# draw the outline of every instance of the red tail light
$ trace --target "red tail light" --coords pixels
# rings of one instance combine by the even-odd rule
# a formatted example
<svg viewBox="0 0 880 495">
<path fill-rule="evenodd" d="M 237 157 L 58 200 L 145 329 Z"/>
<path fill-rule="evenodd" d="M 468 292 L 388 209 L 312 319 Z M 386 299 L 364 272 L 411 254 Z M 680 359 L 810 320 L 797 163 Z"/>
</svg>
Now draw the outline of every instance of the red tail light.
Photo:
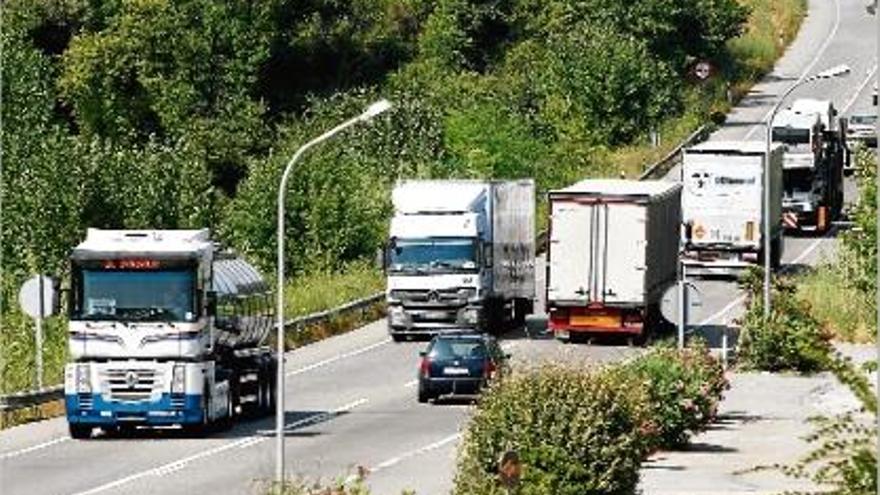
<svg viewBox="0 0 880 495">
<path fill-rule="evenodd" d="M 490 379 L 494 377 L 496 371 L 496 367 L 495 363 L 491 360 L 487 360 L 484 367 L 484 377 Z"/>
<path fill-rule="evenodd" d="M 420 364 L 420 371 L 423 376 L 428 377 L 430 374 L 430 366 L 431 362 L 430 361 L 427 357 L 423 357 Z"/>
</svg>

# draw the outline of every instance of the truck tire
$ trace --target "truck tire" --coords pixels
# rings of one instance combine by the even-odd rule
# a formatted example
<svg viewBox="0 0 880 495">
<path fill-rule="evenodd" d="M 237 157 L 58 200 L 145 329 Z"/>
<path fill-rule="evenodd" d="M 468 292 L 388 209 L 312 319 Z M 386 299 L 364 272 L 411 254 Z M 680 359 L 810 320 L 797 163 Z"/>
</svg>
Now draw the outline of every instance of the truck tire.
<svg viewBox="0 0 880 495">
<path fill-rule="evenodd" d="M 783 238 L 778 236 L 771 244 L 771 268 L 774 272 L 779 270 L 781 267 L 782 250 Z"/>
<path fill-rule="evenodd" d="M 69 429 L 69 433 L 71 438 L 79 440 L 89 439 L 93 430 L 93 426 L 88 424 L 70 423 L 68 425 Z"/>
<path fill-rule="evenodd" d="M 521 328 L 525 325 L 526 317 L 534 312 L 534 304 L 532 300 L 526 299 L 518 299 L 514 301 L 514 323 L 517 328 Z"/>
</svg>

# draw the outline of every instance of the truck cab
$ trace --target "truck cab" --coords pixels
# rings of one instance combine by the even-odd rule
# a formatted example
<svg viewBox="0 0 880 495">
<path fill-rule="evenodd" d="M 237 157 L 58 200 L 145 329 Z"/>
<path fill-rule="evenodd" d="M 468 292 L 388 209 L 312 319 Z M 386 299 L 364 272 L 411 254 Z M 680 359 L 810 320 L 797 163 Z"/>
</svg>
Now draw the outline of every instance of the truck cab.
<svg viewBox="0 0 880 495">
<path fill-rule="evenodd" d="M 451 329 L 467 328 L 493 331 L 511 320 L 523 320 L 534 299 L 534 181 L 501 181 L 411 180 L 398 183 L 392 193 L 395 214 L 391 220 L 384 264 L 387 278 L 388 329 L 394 340 L 420 335 L 429 335 Z"/>
<path fill-rule="evenodd" d="M 71 288 L 68 341 L 70 362 L 65 367 L 65 402 L 71 437 L 88 438 L 95 427 L 111 432 L 143 426 L 184 426 L 197 430 L 221 420 L 229 420 L 251 404 L 268 413 L 274 357 L 269 349 L 258 347 L 273 324 L 266 284 L 249 264 L 217 249 L 206 230 L 152 230 L 128 231 L 89 229 L 86 240 L 75 248 L 71 256 Z M 253 384 L 242 387 L 241 383 L 252 380 Z"/>
</svg>

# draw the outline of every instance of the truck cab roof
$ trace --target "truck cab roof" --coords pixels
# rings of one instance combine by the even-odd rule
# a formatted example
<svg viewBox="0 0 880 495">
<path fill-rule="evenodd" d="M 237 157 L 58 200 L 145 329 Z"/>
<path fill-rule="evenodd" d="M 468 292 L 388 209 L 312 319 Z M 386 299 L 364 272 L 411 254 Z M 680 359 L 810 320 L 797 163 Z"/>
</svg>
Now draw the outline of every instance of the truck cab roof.
<svg viewBox="0 0 880 495">
<path fill-rule="evenodd" d="M 815 113 L 804 113 L 789 109 L 779 111 L 773 121 L 773 128 L 784 127 L 802 129 L 811 129 L 815 128 L 821 124 L 821 120 L 819 114 Z"/>
<path fill-rule="evenodd" d="M 118 256 L 134 256 L 147 254 L 158 257 L 198 257 L 213 251 L 213 244 L 210 238 L 210 229 L 188 230 L 109 230 L 89 228 L 85 240 L 74 248 L 72 257 L 76 259 L 96 259 Z"/>
</svg>

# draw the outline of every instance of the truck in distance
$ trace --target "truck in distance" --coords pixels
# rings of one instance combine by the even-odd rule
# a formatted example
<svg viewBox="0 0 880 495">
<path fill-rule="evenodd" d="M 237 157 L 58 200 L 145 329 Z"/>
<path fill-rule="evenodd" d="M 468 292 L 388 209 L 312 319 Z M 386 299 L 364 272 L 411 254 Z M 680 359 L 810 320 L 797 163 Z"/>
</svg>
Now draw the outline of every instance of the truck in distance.
<svg viewBox="0 0 880 495">
<path fill-rule="evenodd" d="M 393 190 L 392 199 L 394 210 L 385 257 L 389 333 L 395 341 L 418 335 L 428 335 L 453 328 L 467 328 L 497 332 L 510 323 L 524 321 L 525 315 L 532 311 L 535 287 L 534 271 L 535 245 L 534 225 L 535 189 L 533 180 L 493 181 L 433 180 L 409 180 L 399 182 Z"/>
<path fill-rule="evenodd" d="M 88 438 L 96 426 L 108 433 L 121 432 L 140 426 L 181 426 L 196 433 L 231 422 L 238 414 L 263 414 L 273 411 L 277 360 L 272 350 L 262 345 L 273 325 L 272 301 L 266 284 L 252 266 L 211 242 L 209 230 L 109 230 L 89 229 L 85 240 L 71 254 L 71 292 L 69 312 L 69 362 L 65 368 L 65 406 L 71 437 Z"/>
<path fill-rule="evenodd" d="M 567 341 L 574 335 L 624 335 L 635 341 L 642 341 L 663 322 L 660 312 L 660 300 L 665 289 L 675 281 L 677 274 L 681 217 L 681 184 L 666 181 L 584 180 L 566 188 L 549 192 L 549 245 L 547 255 L 546 298 L 550 329 L 558 340 Z"/>
<path fill-rule="evenodd" d="M 825 232 L 841 211 L 843 204 L 843 170 L 847 155 L 845 140 L 845 125 L 835 126 L 836 111 L 829 100 L 798 99 L 792 104 L 791 108 L 779 112 L 774 120 L 772 132 L 773 141 L 784 144 L 783 175 L 783 208 L 782 219 L 784 228 L 792 230 Z"/>
<path fill-rule="evenodd" d="M 690 275 L 707 275 L 734 276 L 746 268 L 763 262 L 764 235 L 769 235 L 771 240 L 771 265 L 779 266 L 783 248 L 781 223 L 783 150 L 781 145 L 773 145 L 769 157 L 766 156 L 766 143 L 762 141 L 709 141 L 683 150 L 682 179 L 683 187 L 682 200 L 682 242 L 683 246 L 682 261 Z M 764 210 L 764 187 L 769 187 L 770 232 L 765 232 Z M 764 185 L 764 166 L 770 166 L 770 184 Z"/>
</svg>

